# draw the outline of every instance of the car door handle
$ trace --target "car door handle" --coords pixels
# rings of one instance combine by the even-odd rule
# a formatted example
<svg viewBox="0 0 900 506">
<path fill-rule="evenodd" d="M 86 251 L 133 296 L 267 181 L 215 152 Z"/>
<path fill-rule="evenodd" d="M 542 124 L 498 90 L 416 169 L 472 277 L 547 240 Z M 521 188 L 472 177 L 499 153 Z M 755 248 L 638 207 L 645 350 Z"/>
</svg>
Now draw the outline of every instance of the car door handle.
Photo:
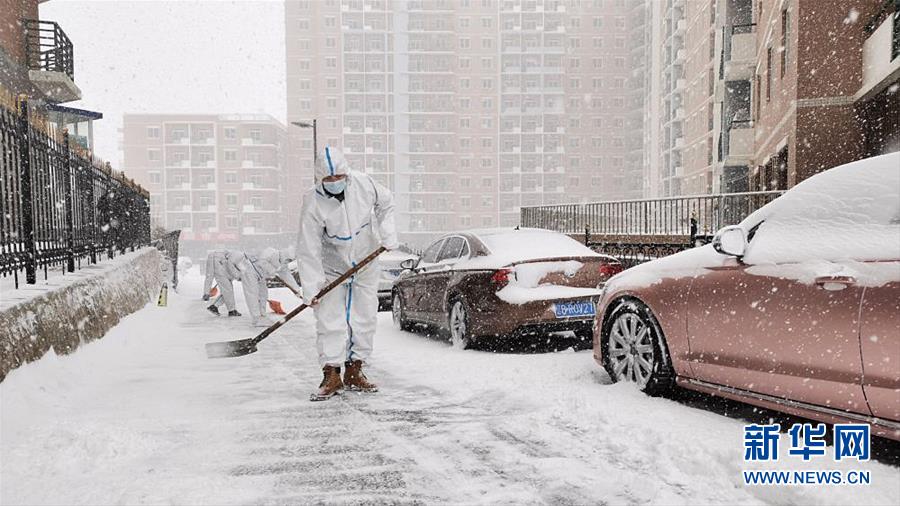
<svg viewBox="0 0 900 506">
<path fill-rule="evenodd" d="M 856 280 L 853 276 L 841 275 L 829 275 L 827 276 L 820 276 L 815 278 L 815 284 L 820 287 L 826 290 L 833 291 L 842 290 L 852 285 L 856 284 Z"/>
</svg>

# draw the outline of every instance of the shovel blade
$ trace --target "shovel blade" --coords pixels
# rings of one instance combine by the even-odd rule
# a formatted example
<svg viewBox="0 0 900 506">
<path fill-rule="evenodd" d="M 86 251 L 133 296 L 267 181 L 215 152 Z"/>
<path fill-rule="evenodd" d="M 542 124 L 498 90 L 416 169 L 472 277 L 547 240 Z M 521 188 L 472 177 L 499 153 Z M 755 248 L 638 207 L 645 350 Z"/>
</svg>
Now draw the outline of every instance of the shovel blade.
<svg viewBox="0 0 900 506">
<path fill-rule="evenodd" d="M 268 299 L 268 304 L 273 313 L 280 315 L 285 315 L 286 313 L 281 305 L 280 301 Z"/>
<path fill-rule="evenodd" d="M 205 345 L 207 355 L 209 359 L 220 358 L 226 358 L 244 356 L 256 352 L 257 348 L 253 338 L 241 340 L 209 343 Z"/>
</svg>

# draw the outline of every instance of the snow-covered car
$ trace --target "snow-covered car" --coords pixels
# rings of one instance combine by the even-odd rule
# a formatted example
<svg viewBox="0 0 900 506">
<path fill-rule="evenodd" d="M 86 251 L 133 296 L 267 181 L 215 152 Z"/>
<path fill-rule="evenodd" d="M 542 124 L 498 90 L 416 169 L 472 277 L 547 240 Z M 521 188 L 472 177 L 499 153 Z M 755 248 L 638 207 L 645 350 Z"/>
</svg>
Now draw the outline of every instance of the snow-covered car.
<svg viewBox="0 0 900 506">
<path fill-rule="evenodd" d="M 826 422 L 867 422 L 882 436 L 900 440 L 900 197 L 900 152 L 839 166 L 805 180 L 740 223 L 720 230 L 711 244 L 634 267 L 608 280 L 599 303 L 593 355 L 615 381 L 630 381 L 649 394 L 661 393 L 676 385 Z"/>
<path fill-rule="evenodd" d="M 401 263 L 405 261 L 414 261 L 418 259 L 417 255 L 405 252 L 399 250 L 383 252 L 379 257 L 379 262 L 382 273 L 379 283 L 378 296 L 380 309 L 388 310 L 391 307 L 392 291 L 394 283 L 399 277 L 402 271 Z"/>
<path fill-rule="evenodd" d="M 395 323 L 402 329 L 411 329 L 414 323 L 435 325 L 448 331 L 455 346 L 465 348 L 473 341 L 540 332 L 571 331 L 589 344 L 598 291 L 609 277 L 622 270 L 621 262 L 612 257 L 597 253 L 567 235 L 546 230 L 501 228 L 461 232 L 444 236 L 430 245 L 418 261 L 403 262 L 404 271 L 394 285 L 392 310 Z"/>
</svg>

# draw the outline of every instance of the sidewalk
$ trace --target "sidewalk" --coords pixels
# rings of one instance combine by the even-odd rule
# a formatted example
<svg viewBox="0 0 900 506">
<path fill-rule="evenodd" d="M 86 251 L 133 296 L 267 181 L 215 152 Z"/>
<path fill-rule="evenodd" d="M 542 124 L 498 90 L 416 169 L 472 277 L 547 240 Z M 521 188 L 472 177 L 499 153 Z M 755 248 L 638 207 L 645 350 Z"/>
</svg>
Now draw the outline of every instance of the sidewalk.
<svg viewBox="0 0 900 506">
<path fill-rule="evenodd" d="M 179 294 L 170 291 L 168 308 L 151 305 L 126 319 L 106 337 L 65 358 L 50 356 L 13 372 L 0 386 L 0 504 L 158 504 L 288 504 L 324 502 L 417 503 L 739 503 L 898 504 L 900 469 L 873 462 L 856 466 L 872 470 L 871 487 L 741 487 L 742 421 L 668 400 L 647 398 L 625 385 L 608 385 L 586 351 L 523 355 L 454 350 L 445 343 L 393 330 L 388 312 L 380 315 L 376 362 L 370 374 L 383 390 L 375 395 L 348 394 L 329 402 L 309 403 L 308 396 L 321 379 L 315 359 L 312 314 L 304 314 L 260 345 L 259 352 L 243 358 L 207 360 L 203 343 L 252 336 L 247 320 L 208 315 L 199 299 L 200 278 L 186 275 Z M 275 291 L 287 308 L 297 302 L 282 289 Z M 842 468 L 844 463 L 824 462 L 826 468 Z"/>
</svg>

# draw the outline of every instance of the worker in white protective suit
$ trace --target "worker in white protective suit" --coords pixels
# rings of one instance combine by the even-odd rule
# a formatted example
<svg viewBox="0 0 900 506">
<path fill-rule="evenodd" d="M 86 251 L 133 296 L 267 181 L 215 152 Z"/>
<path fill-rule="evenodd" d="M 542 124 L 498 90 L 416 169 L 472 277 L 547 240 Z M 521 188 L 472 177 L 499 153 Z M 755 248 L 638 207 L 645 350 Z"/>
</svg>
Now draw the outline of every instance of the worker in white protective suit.
<svg viewBox="0 0 900 506">
<path fill-rule="evenodd" d="M 317 392 L 311 396 L 311 400 L 325 400 L 342 391 L 345 385 L 348 389 L 365 392 L 377 392 L 377 386 L 368 380 L 361 369 L 372 353 L 378 306 L 377 292 L 380 274 L 377 261 L 373 261 L 348 280 L 318 300 L 314 297 L 322 289 L 382 245 L 389 250 L 398 248 L 398 243 L 391 192 L 368 175 L 352 170 L 339 150 L 327 146 L 317 157 L 315 172 L 316 185 L 303 195 L 298 251 L 303 298 L 314 308 L 317 328 L 317 348 L 323 379 Z M 345 367 L 342 380 L 341 366 Z"/>
<path fill-rule="evenodd" d="M 244 254 L 243 262 L 239 263 L 244 297 L 254 326 L 267 327 L 275 322 L 266 315 L 267 311 L 268 288 L 266 280 L 275 277 L 280 278 L 299 298 L 301 289 L 290 270 L 289 264 L 295 260 L 294 248 L 283 249 L 267 248 L 258 255 Z"/>
<path fill-rule="evenodd" d="M 202 297 L 204 301 L 209 301 L 213 281 L 215 281 L 221 294 L 214 303 L 208 306 L 207 310 L 217 315 L 219 314 L 218 304 L 224 303 L 228 310 L 228 316 L 234 317 L 242 315 L 236 309 L 235 297 L 232 282 L 240 279 L 239 263 L 243 260 L 243 253 L 235 250 L 212 250 L 207 257 L 205 278 Z"/>
</svg>

